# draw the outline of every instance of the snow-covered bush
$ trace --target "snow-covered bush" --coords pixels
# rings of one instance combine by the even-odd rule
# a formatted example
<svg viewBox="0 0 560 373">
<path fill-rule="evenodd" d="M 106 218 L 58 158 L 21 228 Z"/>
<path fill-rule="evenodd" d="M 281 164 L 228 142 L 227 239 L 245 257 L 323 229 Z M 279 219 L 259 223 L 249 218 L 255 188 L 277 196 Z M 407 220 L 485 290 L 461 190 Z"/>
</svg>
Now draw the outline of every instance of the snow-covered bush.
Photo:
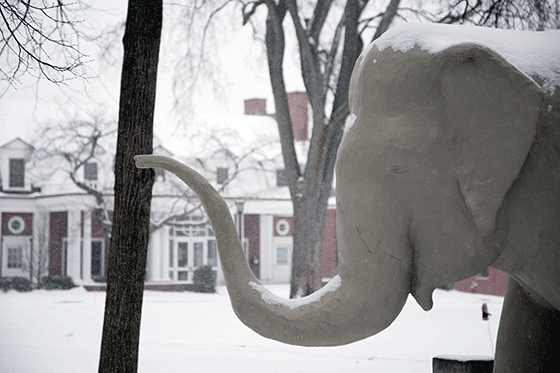
<svg viewBox="0 0 560 373">
<path fill-rule="evenodd" d="M 210 265 L 206 265 L 196 269 L 193 275 L 193 283 L 192 290 L 196 292 L 207 293 L 214 293 L 216 284 L 216 271 L 214 271 Z"/>
<path fill-rule="evenodd" d="M 72 278 L 67 276 L 46 276 L 41 279 L 41 288 L 48 290 L 67 290 L 75 287 L 76 286 L 73 282 Z"/>
<path fill-rule="evenodd" d="M 11 278 L 9 277 L 0 277 L 0 289 L 4 292 L 6 292 L 11 289 Z"/>
<path fill-rule="evenodd" d="M 28 292 L 32 290 L 32 285 L 30 280 L 24 277 L 2 277 L 0 280 L 0 287 L 2 291 L 6 292 L 10 290 L 15 290 L 19 292 Z"/>
</svg>

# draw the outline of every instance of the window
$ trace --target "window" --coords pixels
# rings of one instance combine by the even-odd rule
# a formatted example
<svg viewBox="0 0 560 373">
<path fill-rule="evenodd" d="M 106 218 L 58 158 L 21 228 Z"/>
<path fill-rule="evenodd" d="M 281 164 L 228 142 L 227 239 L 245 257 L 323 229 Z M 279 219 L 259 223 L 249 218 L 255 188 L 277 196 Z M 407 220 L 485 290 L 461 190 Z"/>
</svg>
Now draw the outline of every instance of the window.
<svg viewBox="0 0 560 373">
<path fill-rule="evenodd" d="M 9 160 L 9 187 L 25 187 L 24 179 L 25 163 L 24 159 L 16 158 Z"/>
<path fill-rule="evenodd" d="M 279 219 L 276 224 L 276 229 L 277 233 L 281 236 L 285 236 L 289 234 L 290 230 L 290 226 L 289 222 L 285 219 Z"/>
<path fill-rule="evenodd" d="M 91 245 L 91 277 L 102 277 L 103 265 L 103 241 L 99 240 L 92 240 Z"/>
<path fill-rule="evenodd" d="M 25 228 L 25 223 L 23 219 L 19 216 L 12 216 L 8 221 L 8 228 L 11 233 L 15 235 L 19 234 L 23 232 Z"/>
<path fill-rule="evenodd" d="M 207 260 L 208 265 L 213 266 L 217 266 L 217 245 L 216 240 L 210 239 L 212 240 L 208 240 L 207 245 L 208 243 L 208 250 L 207 254 L 208 262 Z"/>
<path fill-rule="evenodd" d="M 218 184 L 222 184 L 226 182 L 228 178 L 228 169 L 226 168 L 218 167 L 217 170 L 217 182 Z"/>
<path fill-rule="evenodd" d="M 188 264 L 188 242 L 178 242 L 178 267 L 186 267 Z"/>
<path fill-rule="evenodd" d="M 169 267 L 173 268 L 174 266 L 174 240 L 170 239 L 172 240 L 169 240 Z"/>
<path fill-rule="evenodd" d="M 96 181 L 98 180 L 98 170 L 97 163 L 93 162 L 86 162 L 84 165 L 84 178 L 85 180 Z"/>
<path fill-rule="evenodd" d="M 194 242 L 194 267 L 197 268 L 203 265 L 203 243 L 201 242 Z"/>
<path fill-rule="evenodd" d="M 188 276 L 189 272 L 187 271 L 179 271 L 178 274 L 178 281 L 188 281 Z"/>
<path fill-rule="evenodd" d="M 285 172 L 285 169 L 277 169 L 276 172 L 277 182 L 277 186 L 283 187 L 281 186 L 287 186 L 287 180 Z"/>
<path fill-rule="evenodd" d="M 23 251 L 21 247 L 9 247 L 8 249 L 7 268 L 22 268 L 23 266 Z"/>
<path fill-rule="evenodd" d="M 276 249 L 277 255 L 276 261 L 277 265 L 288 265 L 288 248 L 286 247 L 279 247 Z"/>
<path fill-rule="evenodd" d="M 212 229 L 203 224 L 178 227 L 173 228 L 174 235 L 169 239 L 169 278 L 175 281 L 188 282 L 193 282 L 193 275 L 195 270 L 205 265 L 209 265 L 215 268 L 218 264 L 218 257 L 217 244 Z M 195 216 L 185 220 L 198 221 L 204 221 L 201 216 Z"/>
<path fill-rule="evenodd" d="M 202 237 L 206 236 L 206 229 L 204 226 L 200 226 L 198 227 L 192 227 L 193 235 L 191 236 L 196 237 Z"/>
</svg>

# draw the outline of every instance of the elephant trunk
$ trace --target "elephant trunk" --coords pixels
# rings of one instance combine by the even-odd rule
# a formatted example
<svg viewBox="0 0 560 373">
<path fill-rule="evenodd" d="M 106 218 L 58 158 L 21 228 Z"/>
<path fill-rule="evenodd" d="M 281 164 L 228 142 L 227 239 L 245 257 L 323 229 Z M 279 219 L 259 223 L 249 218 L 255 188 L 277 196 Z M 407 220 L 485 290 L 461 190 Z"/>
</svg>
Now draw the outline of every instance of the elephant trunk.
<svg viewBox="0 0 560 373">
<path fill-rule="evenodd" d="M 140 155 L 135 157 L 137 168 L 161 168 L 173 173 L 186 183 L 200 198 L 214 230 L 225 281 L 234 311 L 241 321 L 262 336 L 290 344 L 305 346 L 330 346 L 346 344 L 368 337 L 386 328 L 395 319 L 407 299 L 409 278 L 409 270 L 403 270 L 401 261 L 384 262 L 384 271 L 376 271 L 372 268 L 354 268 L 361 266 L 371 267 L 372 263 L 353 263 L 352 256 L 340 258 L 340 273 L 319 291 L 306 297 L 294 300 L 284 299 L 276 296 L 265 289 L 254 276 L 248 265 L 232 219 L 228 205 L 206 179 L 190 168 L 168 157 L 151 155 Z M 391 271 L 390 284 L 379 276 Z"/>
</svg>

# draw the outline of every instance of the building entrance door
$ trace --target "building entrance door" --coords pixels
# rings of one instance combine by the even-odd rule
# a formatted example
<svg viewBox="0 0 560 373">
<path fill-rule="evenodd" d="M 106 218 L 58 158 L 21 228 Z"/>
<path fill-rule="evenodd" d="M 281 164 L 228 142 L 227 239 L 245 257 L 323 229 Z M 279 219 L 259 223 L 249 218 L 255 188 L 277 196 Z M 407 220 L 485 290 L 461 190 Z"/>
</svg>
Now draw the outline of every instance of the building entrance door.
<svg viewBox="0 0 560 373">
<path fill-rule="evenodd" d="M 194 227 L 176 228 L 171 232 L 169 264 L 169 273 L 171 280 L 190 283 L 193 279 L 194 271 L 200 267 L 207 265 L 212 266 L 214 270 L 217 270 L 217 256 L 216 243 L 212 229 L 204 227 Z"/>
<path fill-rule="evenodd" d="M 291 237 L 288 239 L 277 239 L 277 242 L 275 243 L 274 258 L 274 270 L 273 281 L 276 283 L 289 283 L 291 275 L 292 253 L 293 248 L 292 246 Z"/>
</svg>

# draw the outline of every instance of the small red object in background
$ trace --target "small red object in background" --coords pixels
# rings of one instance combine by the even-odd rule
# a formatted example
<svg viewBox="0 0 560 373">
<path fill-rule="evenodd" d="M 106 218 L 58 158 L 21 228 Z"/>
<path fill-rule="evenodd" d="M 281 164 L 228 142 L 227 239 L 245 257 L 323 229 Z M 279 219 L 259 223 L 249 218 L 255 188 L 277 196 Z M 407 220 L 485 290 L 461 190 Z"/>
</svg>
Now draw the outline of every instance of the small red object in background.
<svg viewBox="0 0 560 373">
<path fill-rule="evenodd" d="M 488 311 L 488 308 L 486 303 L 483 303 L 482 308 L 482 319 L 485 321 L 487 321 L 491 315 Z"/>
</svg>

